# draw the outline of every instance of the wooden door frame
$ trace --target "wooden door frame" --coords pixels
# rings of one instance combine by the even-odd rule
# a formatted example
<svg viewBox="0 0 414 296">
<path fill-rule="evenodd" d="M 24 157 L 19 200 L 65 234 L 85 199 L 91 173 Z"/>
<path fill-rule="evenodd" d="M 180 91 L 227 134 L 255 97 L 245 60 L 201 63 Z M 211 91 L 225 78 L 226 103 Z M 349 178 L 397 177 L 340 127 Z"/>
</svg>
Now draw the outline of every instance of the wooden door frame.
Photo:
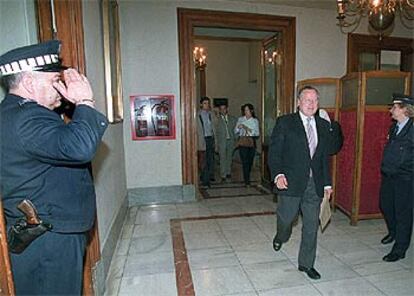
<svg viewBox="0 0 414 296">
<path fill-rule="evenodd" d="M 261 179 L 260 179 L 262 186 L 272 191 L 273 183 L 271 180 L 271 176 L 270 171 L 267 165 L 268 158 L 269 144 L 265 144 L 264 140 L 265 126 L 264 122 L 265 118 L 264 109 L 265 104 L 266 88 L 267 88 L 266 81 L 266 58 L 264 53 L 266 47 L 274 41 L 277 35 L 280 40 L 280 36 L 276 34 L 261 41 L 260 64 L 261 62 L 261 98 L 260 102 L 261 106 L 261 135 L 262 143 L 261 147 L 262 151 L 261 156 Z M 275 69 L 276 73 L 275 76 L 276 80 L 274 82 L 276 93 L 275 91 L 276 114 L 273 115 L 277 118 L 281 112 L 280 107 L 278 103 L 281 98 L 281 85 L 280 81 L 281 77 L 280 70 Z M 276 44 L 276 48 L 278 48 L 280 44 Z M 281 41 L 277 40 L 275 41 L 278 43 Z M 269 179 L 265 179 L 268 175 Z"/>
<path fill-rule="evenodd" d="M 192 56 L 194 41 L 194 27 L 213 27 L 281 32 L 283 41 L 282 48 L 282 53 L 284 56 L 282 70 L 282 79 L 281 84 L 283 88 L 281 92 L 281 107 L 282 113 L 287 113 L 292 111 L 294 102 L 295 80 L 296 29 L 296 18 L 292 17 L 247 13 L 229 12 L 195 9 L 177 8 L 179 41 L 180 81 L 181 106 L 182 166 L 182 179 L 183 185 L 198 185 L 197 147 L 196 136 L 196 114 L 198 106 L 197 101 L 199 100 L 194 100 L 195 91 L 194 76 L 194 68 L 192 62 Z"/>
<path fill-rule="evenodd" d="M 64 65 L 72 67 L 76 69 L 81 73 L 86 74 L 84 46 L 83 16 L 81 0 L 54 0 L 54 7 L 56 20 L 57 32 L 55 37 L 52 28 L 52 22 L 50 0 L 36 0 L 36 5 L 38 21 L 39 42 L 49 40 L 55 38 L 61 40 L 62 44 L 61 55 Z M 88 241 L 84 260 L 83 279 L 83 295 L 94 295 L 93 283 L 92 276 L 94 267 L 101 258 L 97 219 L 96 216 L 94 226 L 88 233 Z"/>
<path fill-rule="evenodd" d="M 2 202 L 2 197 L 0 194 L 0 295 L 6 295 L 13 296 L 15 295 L 15 291 L 12 272 L 7 240 L 7 236 L 5 216 L 3 209 Z"/>
</svg>

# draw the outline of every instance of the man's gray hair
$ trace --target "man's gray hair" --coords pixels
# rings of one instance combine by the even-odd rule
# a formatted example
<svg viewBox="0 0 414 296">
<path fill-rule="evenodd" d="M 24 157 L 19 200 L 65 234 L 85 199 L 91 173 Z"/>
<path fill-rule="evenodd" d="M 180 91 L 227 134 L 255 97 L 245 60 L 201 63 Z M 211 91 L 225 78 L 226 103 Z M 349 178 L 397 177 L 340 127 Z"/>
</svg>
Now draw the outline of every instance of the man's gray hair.
<svg viewBox="0 0 414 296">
<path fill-rule="evenodd" d="M 0 82 L 1 85 L 4 89 L 7 94 L 11 89 L 12 89 L 16 88 L 20 82 L 23 75 L 23 72 L 19 73 L 18 73 L 10 75 L 2 76 Z"/>
<path fill-rule="evenodd" d="M 320 95 L 318 90 L 315 87 L 307 85 L 303 87 L 298 91 L 297 98 L 298 100 L 302 99 L 303 92 L 310 90 L 316 91 L 315 92 L 316 94 L 319 101 L 319 99 Z"/>
</svg>

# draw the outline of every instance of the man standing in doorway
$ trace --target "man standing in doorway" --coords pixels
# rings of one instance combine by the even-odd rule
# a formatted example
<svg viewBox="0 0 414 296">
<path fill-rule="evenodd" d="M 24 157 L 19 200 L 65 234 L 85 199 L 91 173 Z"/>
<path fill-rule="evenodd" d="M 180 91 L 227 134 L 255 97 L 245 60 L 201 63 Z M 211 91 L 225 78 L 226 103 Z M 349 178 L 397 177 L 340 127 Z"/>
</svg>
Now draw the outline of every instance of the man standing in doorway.
<svg viewBox="0 0 414 296">
<path fill-rule="evenodd" d="M 203 186 L 210 187 L 210 179 L 214 180 L 214 170 L 215 136 L 214 116 L 211 111 L 210 99 L 207 97 L 202 97 L 200 100 L 200 109 L 197 115 L 197 125 L 198 147 L 198 154 L 199 168 L 201 172 L 201 181 Z"/>
<path fill-rule="evenodd" d="M 219 154 L 220 164 L 220 175 L 223 182 L 231 180 L 231 171 L 234 147 L 235 143 L 235 137 L 234 130 L 236 125 L 237 119 L 233 116 L 228 113 L 228 103 L 226 102 L 219 106 L 219 113 L 217 121 L 216 134 L 217 145 Z"/>
<path fill-rule="evenodd" d="M 319 98 L 319 92 L 314 87 L 306 86 L 298 92 L 298 112 L 279 117 L 276 122 L 271 138 L 269 150 L 269 166 L 275 185 L 275 190 L 278 194 L 277 217 L 277 232 L 274 238 L 273 247 L 275 251 L 279 251 L 284 243 L 289 240 L 292 230 L 292 224 L 300 211 L 302 215 L 302 235 L 298 260 L 298 269 L 306 274 L 312 279 L 320 279 L 320 275 L 314 267 L 316 253 L 320 206 L 324 193 L 330 197 L 332 192 L 328 156 L 329 140 L 329 122 L 315 115 L 318 108 Z"/>
</svg>

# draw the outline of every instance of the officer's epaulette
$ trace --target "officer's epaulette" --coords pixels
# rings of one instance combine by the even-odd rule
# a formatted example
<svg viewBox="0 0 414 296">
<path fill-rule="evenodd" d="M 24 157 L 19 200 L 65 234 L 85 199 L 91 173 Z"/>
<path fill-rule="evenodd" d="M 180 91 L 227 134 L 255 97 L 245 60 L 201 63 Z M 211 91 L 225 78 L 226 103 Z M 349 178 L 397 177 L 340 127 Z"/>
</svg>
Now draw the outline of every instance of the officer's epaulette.
<svg viewBox="0 0 414 296">
<path fill-rule="evenodd" d="M 29 103 L 36 103 L 35 101 L 28 99 L 21 99 L 22 100 L 19 100 L 18 104 L 20 105 L 18 106 L 22 106 L 21 107 Z"/>
</svg>

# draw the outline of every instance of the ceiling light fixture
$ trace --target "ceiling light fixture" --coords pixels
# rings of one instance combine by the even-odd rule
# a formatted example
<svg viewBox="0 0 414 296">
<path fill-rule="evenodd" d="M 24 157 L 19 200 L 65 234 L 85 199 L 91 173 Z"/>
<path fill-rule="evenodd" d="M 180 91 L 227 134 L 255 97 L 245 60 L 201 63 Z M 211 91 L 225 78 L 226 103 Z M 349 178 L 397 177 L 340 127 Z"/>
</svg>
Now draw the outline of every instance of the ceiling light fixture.
<svg viewBox="0 0 414 296">
<path fill-rule="evenodd" d="M 382 38 L 383 32 L 393 24 L 396 14 L 398 14 L 402 23 L 406 28 L 413 29 L 412 22 L 414 19 L 414 0 L 337 0 L 338 22 L 342 33 L 353 33 L 359 25 L 362 18 L 368 16 L 369 23 L 372 28 L 379 33 L 380 38 Z"/>
<path fill-rule="evenodd" d="M 194 47 L 193 52 L 193 58 L 195 65 L 197 69 L 202 68 L 206 66 L 206 62 L 207 54 L 204 48 L 202 47 Z"/>
</svg>

